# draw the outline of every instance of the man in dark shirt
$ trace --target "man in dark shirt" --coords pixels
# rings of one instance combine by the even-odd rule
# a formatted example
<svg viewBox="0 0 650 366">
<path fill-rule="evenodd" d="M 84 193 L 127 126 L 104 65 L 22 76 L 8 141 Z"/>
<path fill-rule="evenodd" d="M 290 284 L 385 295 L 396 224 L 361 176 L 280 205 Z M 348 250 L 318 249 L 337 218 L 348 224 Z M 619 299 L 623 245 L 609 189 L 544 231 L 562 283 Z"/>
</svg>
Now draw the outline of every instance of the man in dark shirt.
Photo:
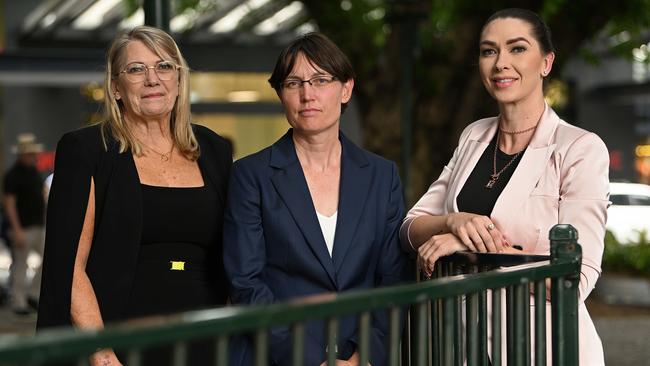
<svg viewBox="0 0 650 366">
<path fill-rule="evenodd" d="M 30 250 L 34 250 L 42 256 L 44 243 L 44 211 L 45 207 L 43 191 L 43 180 L 36 167 L 36 158 L 38 153 L 42 151 L 42 145 L 37 143 L 34 134 L 23 134 L 18 136 L 18 144 L 14 147 L 17 154 L 16 163 L 9 169 L 4 178 L 4 205 L 6 218 L 9 223 L 9 233 L 13 247 L 13 253 L 11 292 L 12 308 L 17 314 L 26 314 L 32 311 L 28 299 L 32 301 L 32 307 L 37 302 L 40 289 L 40 281 L 41 273 L 40 266 L 28 289 L 26 282 L 27 258 Z"/>
</svg>

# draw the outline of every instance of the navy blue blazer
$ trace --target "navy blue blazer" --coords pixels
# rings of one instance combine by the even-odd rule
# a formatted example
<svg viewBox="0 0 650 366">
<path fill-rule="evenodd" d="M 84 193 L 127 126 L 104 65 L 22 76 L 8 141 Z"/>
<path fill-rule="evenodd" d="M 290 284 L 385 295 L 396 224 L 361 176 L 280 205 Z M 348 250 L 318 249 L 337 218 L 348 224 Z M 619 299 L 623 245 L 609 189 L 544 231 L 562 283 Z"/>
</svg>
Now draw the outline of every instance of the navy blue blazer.
<svg viewBox="0 0 650 366">
<path fill-rule="evenodd" d="M 399 248 L 398 232 L 404 213 L 401 183 L 394 163 L 357 147 L 341 133 L 340 138 L 342 149 L 338 215 L 332 257 L 328 252 L 304 175 L 296 154 L 291 128 L 282 138 L 266 149 L 235 162 L 233 166 L 224 223 L 224 265 L 231 287 L 231 300 L 237 304 L 269 304 L 309 295 L 369 288 L 395 284 L 409 280 L 413 273 L 408 255 Z M 317 365 L 326 360 L 326 348 L 325 327 L 323 322 L 311 322 L 306 325 L 305 350 L 305 365 Z M 375 366 L 385 364 L 385 339 L 388 334 L 388 319 L 385 312 L 373 314 L 370 361 Z M 271 331 L 269 353 L 269 364 L 286 365 L 291 362 L 291 336 L 287 327 Z M 338 357 L 344 359 L 350 357 L 357 347 L 357 318 L 351 317 L 339 321 Z M 251 364 L 253 348 L 247 341 L 235 342 L 231 355 L 235 364 Z"/>
</svg>

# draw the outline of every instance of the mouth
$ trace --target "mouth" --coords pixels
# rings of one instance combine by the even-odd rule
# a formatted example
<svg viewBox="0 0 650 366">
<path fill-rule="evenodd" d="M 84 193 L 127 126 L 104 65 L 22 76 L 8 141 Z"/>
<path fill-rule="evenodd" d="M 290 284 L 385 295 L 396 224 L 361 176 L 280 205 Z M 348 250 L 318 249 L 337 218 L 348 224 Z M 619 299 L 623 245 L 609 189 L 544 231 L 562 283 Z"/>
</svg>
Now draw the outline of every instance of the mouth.
<svg viewBox="0 0 650 366">
<path fill-rule="evenodd" d="M 299 111 L 299 114 L 305 116 L 312 115 L 317 113 L 321 111 L 320 110 L 315 108 L 306 108 Z"/>
<path fill-rule="evenodd" d="M 509 78 L 501 77 L 499 78 L 493 78 L 492 80 L 495 84 L 496 86 L 500 88 L 504 88 L 509 86 L 516 82 L 519 78 Z"/>
<path fill-rule="evenodd" d="M 143 99 L 156 98 L 164 96 L 164 94 L 162 93 L 151 93 L 153 94 L 149 94 L 145 95 L 142 97 Z"/>
</svg>

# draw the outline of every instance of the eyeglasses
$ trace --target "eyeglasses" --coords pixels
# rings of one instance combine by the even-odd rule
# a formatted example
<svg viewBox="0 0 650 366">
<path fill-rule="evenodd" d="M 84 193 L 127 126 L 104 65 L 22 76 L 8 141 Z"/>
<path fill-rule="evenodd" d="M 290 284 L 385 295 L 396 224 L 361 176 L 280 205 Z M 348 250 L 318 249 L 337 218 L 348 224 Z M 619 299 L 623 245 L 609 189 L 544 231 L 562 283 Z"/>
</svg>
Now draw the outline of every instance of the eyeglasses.
<svg viewBox="0 0 650 366">
<path fill-rule="evenodd" d="M 152 66 L 148 66 L 142 63 L 137 62 L 128 64 L 119 74 L 123 73 L 128 81 L 134 83 L 146 81 L 145 80 L 150 69 L 153 69 L 160 80 L 165 81 L 171 80 L 176 74 L 176 72 L 179 67 L 174 63 L 170 61 L 160 61 Z"/>
<path fill-rule="evenodd" d="M 321 88 L 325 87 L 333 82 L 337 80 L 337 78 L 333 76 L 316 76 L 309 79 L 305 80 L 294 78 L 287 79 L 281 83 L 282 89 L 292 92 L 298 91 L 302 87 L 304 83 L 308 83 L 311 86 L 317 88 Z"/>
</svg>

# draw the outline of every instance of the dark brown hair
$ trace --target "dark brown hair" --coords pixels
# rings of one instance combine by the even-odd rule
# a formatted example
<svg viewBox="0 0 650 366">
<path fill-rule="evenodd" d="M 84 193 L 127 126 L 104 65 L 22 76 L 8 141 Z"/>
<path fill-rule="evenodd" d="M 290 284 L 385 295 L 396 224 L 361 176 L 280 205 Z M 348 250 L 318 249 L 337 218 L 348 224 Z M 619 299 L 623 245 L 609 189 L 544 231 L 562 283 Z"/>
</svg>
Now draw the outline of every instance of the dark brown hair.
<svg viewBox="0 0 650 366">
<path fill-rule="evenodd" d="M 282 89 L 282 84 L 293 69 L 298 56 L 301 52 L 311 64 L 329 73 L 342 83 L 346 82 L 355 77 L 353 69 L 347 56 L 331 40 L 321 33 L 313 32 L 301 36 L 293 41 L 282 51 L 277 60 L 272 74 L 268 81 L 278 94 Z M 342 103 L 341 108 L 342 113 L 347 106 L 347 103 Z"/>
<path fill-rule="evenodd" d="M 548 54 L 555 51 L 552 41 L 550 29 L 541 17 L 536 13 L 527 9 L 515 8 L 506 8 L 498 11 L 491 15 L 484 24 L 482 30 L 482 32 L 489 23 L 497 19 L 513 18 L 521 20 L 527 23 L 531 26 L 533 36 L 539 44 L 543 54 Z"/>
</svg>

